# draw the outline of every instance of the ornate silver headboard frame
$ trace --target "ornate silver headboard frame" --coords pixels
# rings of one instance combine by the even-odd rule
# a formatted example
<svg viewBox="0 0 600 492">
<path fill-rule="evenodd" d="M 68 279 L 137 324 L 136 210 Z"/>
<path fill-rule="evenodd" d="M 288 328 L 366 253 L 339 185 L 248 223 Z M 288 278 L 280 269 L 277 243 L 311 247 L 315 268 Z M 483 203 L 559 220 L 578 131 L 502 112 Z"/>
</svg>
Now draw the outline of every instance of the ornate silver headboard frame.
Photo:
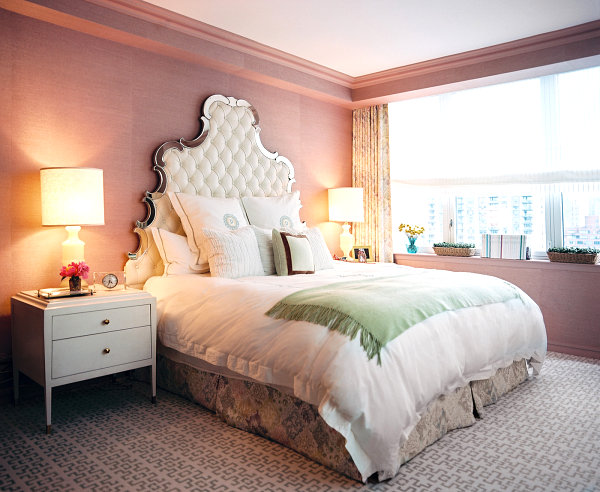
<svg viewBox="0 0 600 492">
<path fill-rule="evenodd" d="M 278 196 L 291 191 L 294 181 L 294 168 L 288 159 L 264 148 L 260 138 L 259 118 L 255 109 L 245 100 L 213 94 L 204 102 L 200 119 L 200 131 L 198 136 L 191 140 L 167 141 L 154 152 L 154 170 L 159 176 L 159 186 L 152 192 L 146 191 L 143 200 L 147 207 L 147 217 L 142 221 L 136 221 L 135 231 L 139 237 L 139 247 L 135 253 L 129 253 L 129 259 L 125 266 L 127 284 L 132 287 L 141 288 L 146 280 L 153 275 L 162 275 L 164 267 L 151 234 L 146 230 L 149 226 L 165 229 L 178 234 L 184 234 L 179 218 L 175 212 L 166 193 L 170 191 L 217 197 L 265 196 Z"/>
</svg>

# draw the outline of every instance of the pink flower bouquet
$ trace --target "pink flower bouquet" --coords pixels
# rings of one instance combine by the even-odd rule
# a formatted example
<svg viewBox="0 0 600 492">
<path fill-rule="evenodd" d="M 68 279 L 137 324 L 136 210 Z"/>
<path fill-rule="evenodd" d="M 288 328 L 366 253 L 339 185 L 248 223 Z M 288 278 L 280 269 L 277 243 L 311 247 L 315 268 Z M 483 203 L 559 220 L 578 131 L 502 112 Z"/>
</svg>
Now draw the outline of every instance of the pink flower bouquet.
<svg viewBox="0 0 600 492">
<path fill-rule="evenodd" d="M 62 267 L 59 273 L 62 277 L 63 280 L 68 277 L 80 277 L 86 279 L 88 276 L 89 270 L 89 266 L 83 261 L 79 262 L 72 262 L 67 266 L 62 266 Z"/>
</svg>

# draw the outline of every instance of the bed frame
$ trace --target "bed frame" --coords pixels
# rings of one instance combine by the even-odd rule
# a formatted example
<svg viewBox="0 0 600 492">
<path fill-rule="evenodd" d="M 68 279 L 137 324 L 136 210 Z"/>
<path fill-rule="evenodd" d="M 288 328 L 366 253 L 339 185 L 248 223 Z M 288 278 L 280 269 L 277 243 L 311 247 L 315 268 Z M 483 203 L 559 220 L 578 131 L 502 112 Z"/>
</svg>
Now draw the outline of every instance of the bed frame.
<svg viewBox="0 0 600 492">
<path fill-rule="evenodd" d="M 260 139 L 259 119 L 256 110 L 245 100 L 215 94 L 204 101 L 200 122 L 200 134 L 192 140 L 181 139 L 164 143 L 153 153 L 154 170 L 158 175 L 159 184 L 153 192 L 146 191 L 143 200 L 148 210 L 146 218 L 142 221 L 137 221 L 134 231 L 139 237 L 139 246 L 136 252 L 128 254 L 129 258 L 125 266 L 127 286 L 142 288 L 145 281 L 153 275 L 163 275 L 164 266 L 151 235 L 147 233 L 146 228 L 152 226 L 185 235 L 180 220 L 166 195 L 167 192 L 182 192 L 211 197 L 278 196 L 291 191 L 294 181 L 294 169 L 290 161 L 276 152 L 269 152 L 263 145 Z"/>
<path fill-rule="evenodd" d="M 265 149 L 261 142 L 258 113 L 247 101 L 214 94 L 203 103 L 199 136 L 191 140 L 168 141 L 160 146 L 154 154 L 154 171 L 158 173 L 159 184 L 153 192 L 146 191 L 143 200 L 148 209 L 146 219 L 137 222 L 134 230 L 139 236 L 139 250 L 130 254 L 125 267 L 127 286 L 141 288 L 147 279 L 155 275 L 162 275 L 164 266 L 152 237 L 146 230 L 150 225 L 184 235 L 181 223 L 165 193 L 171 191 L 218 197 L 278 196 L 291 191 L 294 181 L 294 168 L 288 159 Z M 195 401 L 215 412 L 230 425 L 267 437 L 356 480 L 362 479 L 345 447 L 345 439 L 323 421 L 315 407 L 285 392 L 204 363 L 200 368 L 171 349 L 159 349 L 158 378 L 160 386 Z M 398 467 L 451 430 L 474 424 L 476 416 L 482 416 L 484 406 L 491 403 L 526 379 L 528 375 L 526 363 L 523 359 L 499 371 L 488 380 L 474 382 L 432 402 L 407 440 L 400 448 Z"/>
</svg>

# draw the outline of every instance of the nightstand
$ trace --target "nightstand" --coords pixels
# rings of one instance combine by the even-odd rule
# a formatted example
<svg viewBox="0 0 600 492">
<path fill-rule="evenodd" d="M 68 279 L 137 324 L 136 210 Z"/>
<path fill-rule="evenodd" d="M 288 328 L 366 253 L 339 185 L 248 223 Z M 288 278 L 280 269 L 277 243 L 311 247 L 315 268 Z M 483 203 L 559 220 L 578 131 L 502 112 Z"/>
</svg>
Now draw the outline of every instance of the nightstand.
<svg viewBox="0 0 600 492">
<path fill-rule="evenodd" d="M 38 297 L 37 291 L 24 291 L 11 297 L 14 396 L 16 405 L 19 398 L 19 372 L 23 373 L 44 387 L 46 415 L 46 432 L 51 433 L 51 416 L 52 388 L 66 384 L 142 367 L 151 366 L 152 403 L 156 402 L 156 299 L 144 291 L 130 289 L 117 291 L 103 291 L 87 296 L 59 298 L 50 300 Z"/>
</svg>

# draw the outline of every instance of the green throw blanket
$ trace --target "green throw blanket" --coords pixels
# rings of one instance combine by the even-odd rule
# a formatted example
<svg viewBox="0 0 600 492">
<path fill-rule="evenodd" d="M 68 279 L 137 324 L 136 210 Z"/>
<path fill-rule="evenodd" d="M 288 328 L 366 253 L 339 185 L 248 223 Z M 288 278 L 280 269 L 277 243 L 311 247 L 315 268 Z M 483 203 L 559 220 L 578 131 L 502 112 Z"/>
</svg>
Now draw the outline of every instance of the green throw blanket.
<svg viewBox="0 0 600 492">
<path fill-rule="evenodd" d="M 324 326 L 348 336 L 353 340 L 360 332 L 360 343 L 371 360 L 376 354 L 378 363 L 381 364 L 380 354 L 382 347 L 412 326 L 439 313 L 470 307 L 503 302 L 520 297 L 518 289 L 511 284 L 498 278 L 477 274 L 424 269 L 416 269 L 391 277 L 382 277 L 340 282 L 299 291 L 287 296 L 270 309 L 266 314 L 277 319 L 306 321 Z"/>
</svg>

